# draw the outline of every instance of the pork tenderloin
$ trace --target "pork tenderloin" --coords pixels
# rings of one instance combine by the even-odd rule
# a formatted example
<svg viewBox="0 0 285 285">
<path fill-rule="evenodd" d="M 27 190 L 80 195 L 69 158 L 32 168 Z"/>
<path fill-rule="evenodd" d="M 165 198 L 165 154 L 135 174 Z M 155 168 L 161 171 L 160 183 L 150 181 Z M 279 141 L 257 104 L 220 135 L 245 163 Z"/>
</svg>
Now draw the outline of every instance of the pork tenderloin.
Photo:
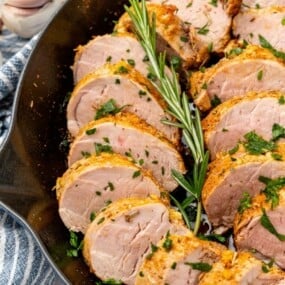
<svg viewBox="0 0 285 285">
<path fill-rule="evenodd" d="M 152 13 L 156 15 L 157 49 L 161 52 L 166 52 L 169 60 L 173 57 L 179 57 L 182 62 L 182 67 L 186 69 L 195 66 L 199 66 L 207 60 L 209 55 L 208 48 L 198 37 L 195 28 L 187 22 L 183 22 L 176 14 L 176 7 L 172 5 L 164 5 L 149 3 L 147 3 L 147 10 L 151 18 Z M 133 32 L 133 25 L 128 13 L 124 13 L 119 19 L 114 29 L 116 32 L 123 33 L 128 33 Z"/>
<path fill-rule="evenodd" d="M 271 91 L 273 92 L 261 92 L 259 93 L 251 92 L 242 97 L 233 98 L 221 104 L 212 110 L 202 121 L 202 126 L 204 133 L 206 146 L 209 149 L 212 160 L 216 158 L 218 152 L 226 152 L 233 149 L 239 141 L 245 141 L 244 136 L 248 133 L 253 131 L 264 139 L 268 141 L 272 139 L 272 130 L 274 123 L 285 127 L 285 104 L 282 104 L 282 99 L 284 99 L 284 93 Z M 284 141 L 284 139 L 280 139 L 280 143 Z"/>
<path fill-rule="evenodd" d="M 98 153 L 104 151 L 114 152 L 128 157 L 132 160 L 139 164 L 144 168 L 150 170 L 159 183 L 168 191 L 172 191 L 177 187 L 177 183 L 173 178 L 171 172 L 173 168 L 185 174 L 185 168 L 182 156 L 170 142 L 159 132 L 134 115 L 126 113 L 120 113 L 115 116 L 106 117 L 89 123 L 82 128 L 80 132 L 71 145 L 68 158 L 68 165 L 70 166 L 76 161 L 80 159 L 85 155 L 89 155 L 93 153 Z"/>
<path fill-rule="evenodd" d="M 103 153 L 97 156 L 95 155 L 80 160 L 74 163 L 61 177 L 57 179 L 56 188 L 56 192 L 59 205 L 59 214 L 63 222 L 68 229 L 76 232 L 80 231 L 84 233 L 93 216 L 109 203 L 125 197 L 139 197 L 144 198 L 151 194 L 158 196 L 163 192 L 161 187 L 152 176 L 149 172 L 137 166 L 126 158 L 117 154 Z M 142 174 L 137 177 L 133 177 L 138 171 Z"/>
<path fill-rule="evenodd" d="M 221 233 L 233 227 L 234 218 L 239 209 L 241 201 L 246 194 L 251 198 L 258 194 L 267 186 L 258 179 L 262 176 L 274 179 L 280 176 L 285 176 L 285 148 L 282 144 L 276 153 L 269 152 L 264 155 L 252 155 L 247 153 L 240 144 L 240 149 L 237 153 L 221 155 L 210 164 L 207 176 L 202 192 L 202 199 L 204 208 L 207 214 L 208 219 L 215 228 L 215 232 Z M 273 159 L 277 153 L 280 160 Z"/>
<path fill-rule="evenodd" d="M 285 76 L 285 65 L 283 60 L 277 58 L 268 50 L 258 46 L 249 45 L 244 49 L 239 47 L 233 48 L 228 51 L 229 56 L 231 57 L 222 59 L 216 64 L 202 71 L 193 72 L 190 78 L 190 89 L 189 91 L 199 109 L 203 111 L 207 111 L 219 103 L 224 102 L 236 96 L 242 96 L 250 91 L 254 91 L 258 92 L 276 90 L 283 92 L 285 92 L 285 85 L 283 79 Z M 233 57 L 233 53 L 238 53 L 238 55 Z"/>
<path fill-rule="evenodd" d="M 180 137 L 178 128 L 162 123 L 163 118 L 172 121 L 174 119 L 166 112 L 167 106 L 160 94 L 146 78 L 133 67 L 124 61 L 121 61 L 115 64 L 107 64 L 86 76 L 77 84 L 72 94 L 67 106 L 67 125 L 70 133 L 74 138 L 78 133 L 79 129 L 89 122 L 93 120 L 98 110 L 112 99 L 116 103 L 115 107 L 127 112 L 135 114 L 160 131 L 171 141 L 176 145 L 180 142 Z"/>
<path fill-rule="evenodd" d="M 260 35 L 276 50 L 285 51 L 285 30 L 283 22 L 285 15 L 285 6 L 272 6 L 272 7 L 257 9 L 252 8 L 250 9 L 243 9 L 234 17 L 233 24 L 233 35 L 238 38 L 252 44 L 261 45 Z"/>
<path fill-rule="evenodd" d="M 143 263 L 136 278 L 135 285 L 163 285 L 167 284 L 176 285 L 198 284 L 199 275 L 203 272 L 203 268 L 199 269 L 195 269 L 195 265 L 203 263 L 207 270 L 210 270 L 212 264 L 218 260 L 225 247 L 219 244 L 212 242 L 200 240 L 191 234 L 187 235 L 181 235 L 173 234 L 167 236 L 157 244 L 157 250 L 149 258 L 145 258 Z M 167 247 L 166 245 L 171 243 L 171 247 Z"/>
<path fill-rule="evenodd" d="M 205 1 L 194 0 L 189 3 L 189 0 L 150 0 L 149 2 L 153 3 L 162 4 L 168 4 L 173 5 L 177 7 L 177 16 L 184 22 L 189 23 L 196 29 L 197 33 L 197 37 L 207 46 L 214 52 L 222 52 L 227 43 L 230 39 L 231 19 L 224 8 L 222 1 L 217 1 L 213 3 Z"/>
<path fill-rule="evenodd" d="M 124 284 L 131 285 L 135 283 L 135 278 L 145 257 L 153 252 L 155 244 L 160 240 L 168 233 L 173 233 L 177 232 L 184 233 L 188 232 L 183 222 L 181 215 L 159 199 L 154 197 L 150 197 L 145 199 L 127 198 L 112 203 L 103 211 L 99 213 L 95 219 L 89 226 L 84 238 L 83 255 L 92 272 L 94 272 L 97 276 L 103 280 L 107 280 L 111 278 L 122 281 Z"/>
<path fill-rule="evenodd" d="M 257 258 L 274 260 L 275 263 L 283 269 L 285 269 L 285 242 L 276 235 L 285 235 L 284 225 L 285 217 L 285 187 L 277 191 L 278 199 L 278 205 L 273 207 L 272 199 L 266 196 L 265 193 L 260 194 L 254 197 L 251 202 L 250 207 L 241 213 L 237 213 L 234 222 L 234 236 L 235 244 L 238 250 L 251 250 Z M 263 224 L 264 217 L 267 217 L 271 225 L 269 228 L 267 221 L 265 227 Z M 277 234 L 274 234 L 271 228 L 272 225 Z"/>
<path fill-rule="evenodd" d="M 73 67 L 73 76 L 75 84 L 79 82 L 83 77 L 100 67 L 107 63 L 116 63 L 122 60 L 128 61 L 129 60 L 135 60 L 137 70 L 146 77 L 149 73 L 148 68 L 148 64 L 146 60 L 146 55 L 144 50 L 139 42 L 135 37 L 135 36 L 129 33 L 116 33 L 114 34 L 106 34 L 101 36 L 97 36 L 91 40 L 86 44 L 77 47 Z"/>
<path fill-rule="evenodd" d="M 214 285 L 218 284 L 223 285 L 238 285 L 242 284 L 261 285 L 279 285 L 284 284 L 285 277 L 284 272 L 274 267 L 268 267 L 268 272 L 266 273 L 263 272 L 264 268 L 264 264 L 253 256 L 250 252 L 235 252 L 227 250 L 223 252 L 220 260 L 213 264 L 212 270 L 202 275 L 198 285 Z"/>
</svg>

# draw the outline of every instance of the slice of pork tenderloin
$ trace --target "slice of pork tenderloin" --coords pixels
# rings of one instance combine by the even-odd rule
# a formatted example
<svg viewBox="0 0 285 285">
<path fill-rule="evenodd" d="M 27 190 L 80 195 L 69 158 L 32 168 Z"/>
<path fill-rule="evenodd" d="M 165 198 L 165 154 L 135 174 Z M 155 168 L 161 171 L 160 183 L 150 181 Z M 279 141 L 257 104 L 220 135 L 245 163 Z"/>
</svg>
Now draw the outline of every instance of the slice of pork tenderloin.
<svg viewBox="0 0 285 285">
<path fill-rule="evenodd" d="M 263 193 L 256 196 L 250 201 L 249 208 L 245 209 L 242 213 L 237 213 L 234 223 L 234 236 L 235 244 L 238 250 L 250 250 L 257 258 L 274 260 L 275 263 L 283 269 L 285 269 L 285 241 L 284 243 L 285 229 L 284 225 L 285 217 L 285 186 L 282 189 L 276 190 L 273 195 L 271 190 L 271 195 Z"/>
<path fill-rule="evenodd" d="M 263 285 L 278 285 L 284 284 L 284 272 L 283 272 L 275 267 L 266 267 L 267 273 L 263 272 L 265 269 L 265 265 L 261 261 L 257 259 L 249 252 L 244 251 L 240 252 L 235 252 L 227 250 L 222 253 L 220 260 L 213 264 L 212 270 L 202 275 L 198 284 L 201 285 L 219 284 L 222 285 L 238 285 L 242 284 Z"/>
<path fill-rule="evenodd" d="M 173 178 L 171 172 L 173 168 L 182 173 L 185 173 L 185 168 L 182 156 L 172 144 L 158 131 L 133 114 L 125 113 L 120 113 L 116 115 L 103 118 L 89 123 L 83 127 L 78 135 L 72 143 L 69 153 L 68 162 L 69 166 L 84 156 L 94 153 L 107 152 L 114 152 L 128 157 L 132 160 L 139 164 L 144 168 L 150 170 L 159 183 L 168 191 L 174 190 L 178 185 Z"/>
<path fill-rule="evenodd" d="M 260 181 L 260 177 L 266 177 L 270 179 L 275 179 L 281 176 L 285 176 L 285 149 L 284 145 L 280 145 L 278 152 L 273 153 L 269 152 L 264 155 L 252 155 L 247 153 L 240 144 L 240 150 L 234 154 L 228 154 L 219 155 L 214 161 L 210 163 L 208 173 L 202 192 L 202 197 L 203 205 L 209 220 L 215 228 L 215 232 L 220 233 L 232 228 L 235 216 L 240 208 L 242 199 L 246 197 L 251 198 L 258 194 L 266 188 L 266 184 Z M 278 160 L 274 159 L 278 153 Z"/>
<path fill-rule="evenodd" d="M 208 149 L 209 149 L 212 160 L 216 158 L 217 153 L 222 152 L 226 152 L 233 149 L 239 141 L 245 141 L 244 135 L 253 132 L 267 141 L 272 140 L 272 130 L 274 124 L 282 126 L 285 126 L 285 105 L 281 103 L 284 98 L 284 93 L 271 91 L 273 92 L 259 92 L 261 93 L 249 92 L 246 96 L 233 98 L 219 105 L 210 112 L 202 121 L 202 128 L 204 131 L 205 142 Z M 284 142 L 284 139 L 280 139 L 279 142 Z"/>
<path fill-rule="evenodd" d="M 102 106 L 110 105 L 123 111 L 135 114 L 160 131 L 171 141 L 177 146 L 180 139 L 180 133 L 177 127 L 172 126 L 162 123 L 163 118 L 173 122 L 173 118 L 166 112 L 167 105 L 155 87 L 140 73 L 134 67 L 123 61 L 113 64 L 107 64 L 86 76 L 78 83 L 72 93 L 67 106 L 67 125 L 70 133 L 74 138 L 78 133 L 79 129 L 89 122 L 93 120 L 99 110 L 103 108 Z M 110 112 L 114 111 L 111 107 Z"/>
<path fill-rule="evenodd" d="M 242 7 L 243 9 L 250 8 L 257 8 L 257 9 L 269 7 L 274 6 L 285 6 L 285 0 L 243 0 L 242 3 L 243 4 Z"/>
<path fill-rule="evenodd" d="M 176 14 L 177 7 L 170 5 L 163 5 L 151 3 L 147 3 L 147 10 L 151 18 L 152 13 L 156 15 L 156 30 L 158 38 L 157 39 L 157 49 L 161 52 L 166 52 L 169 60 L 173 57 L 179 57 L 182 61 L 182 67 L 185 69 L 196 66 L 199 66 L 207 60 L 209 56 L 209 53 L 207 45 L 201 41 L 194 27 L 188 23 L 181 20 Z M 118 21 L 114 29 L 116 31 L 120 33 L 128 33 L 133 31 L 133 25 L 128 13 L 124 13 Z"/>
<path fill-rule="evenodd" d="M 283 79 L 285 75 L 285 65 L 283 60 L 277 58 L 268 50 L 258 46 L 249 45 L 244 49 L 239 47 L 230 49 L 228 52 L 229 57 L 221 60 L 216 64 L 202 71 L 193 72 L 190 78 L 190 89 L 189 91 L 199 109 L 203 111 L 207 111 L 219 103 L 224 102 L 236 96 L 241 96 L 250 91 L 254 91 L 258 92 L 265 91 L 278 90 L 285 93 L 285 84 L 283 84 Z M 239 55 L 231 57 L 233 53 L 237 53 Z"/>
<path fill-rule="evenodd" d="M 168 204 L 153 196 L 145 199 L 133 198 L 127 198 L 111 203 L 105 210 L 100 212 L 88 228 L 84 238 L 83 255 L 92 272 L 96 274 L 100 279 L 105 280 L 111 279 L 119 280 L 125 284 L 129 285 L 133 285 L 144 258 L 155 250 L 155 244 L 160 240 L 168 233 L 173 233 L 177 232 L 184 233 L 188 232 L 184 224 L 180 213 L 170 208 Z"/>
<path fill-rule="evenodd" d="M 103 153 L 97 156 L 95 155 L 80 160 L 74 163 L 61 177 L 57 179 L 56 188 L 56 192 L 59 205 L 59 214 L 63 222 L 68 229 L 76 232 L 80 231 L 84 233 L 90 221 L 90 217 L 92 217 L 109 203 L 125 197 L 139 197 L 144 198 L 152 194 L 158 196 L 164 192 L 162 188 L 148 171 L 144 170 L 130 161 L 125 157 L 118 154 L 113 154 Z M 139 176 L 133 177 L 137 172 L 141 172 Z"/>
<path fill-rule="evenodd" d="M 210 270 L 213 263 L 219 260 L 222 252 L 227 248 L 217 243 L 206 241 L 204 241 L 197 238 L 191 233 L 188 235 L 184 235 L 170 234 L 163 238 L 156 246 L 155 252 L 145 258 L 143 263 L 136 278 L 135 285 L 151 285 L 149 284 L 162 285 L 168 284 L 175 285 L 198 284 L 199 276 L 205 271 Z"/>
<path fill-rule="evenodd" d="M 97 36 L 91 40 L 85 45 L 77 47 L 75 57 L 73 68 L 73 75 L 75 84 L 79 82 L 84 76 L 107 63 L 115 63 L 122 60 L 128 61 L 135 62 L 136 69 L 146 77 L 149 73 L 148 68 L 148 64 L 146 58 L 146 54 L 144 50 L 139 42 L 133 34 L 127 33 L 115 33 L 113 34 L 106 34 L 101 36 Z"/>
<path fill-rule="evenodd" d="M 275 49 L 279 51 L 285 51 L 285 31 L 283 23 L 283 20 L 285 16 L 285 6 L 272 6 L 272 7 L 257 9 L 241 9 L 239 13 L 234 17 L 233 24 L 233 35 L 238 38 L 252 44 L 260 45 L 264 45 L 264 39 Z M 263 41 L 260 40 L 260 36 L 262 36 Z"/>
<path fill-rule="evenodd" d="M 227 43 L 230 39 L 230 35 L 231 25 L 232 20 L 224 8 L 222 1 L 216 1 L 215 3 L 211 3 L 211 1 L 205 1 L 193 0 L 190 5 L 188 0 L 150 0 L 149 2 L 153 3 L 162 4 L 168 4 L 173 5 L 177 7 L 177 16 L 184 22 L 189 23 L 195 28 L 197 33 L 197 37 L 207 46 L 214 52 L 222 52 Z"/>
</svg>

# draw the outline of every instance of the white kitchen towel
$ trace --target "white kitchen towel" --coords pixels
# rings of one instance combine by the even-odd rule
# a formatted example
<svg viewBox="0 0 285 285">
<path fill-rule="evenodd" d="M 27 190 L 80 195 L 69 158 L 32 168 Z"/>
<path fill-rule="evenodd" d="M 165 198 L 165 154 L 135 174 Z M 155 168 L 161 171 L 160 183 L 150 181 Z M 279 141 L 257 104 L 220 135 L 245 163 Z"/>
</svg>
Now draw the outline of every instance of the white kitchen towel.
<svg viewBox="0 0 285 285">
<path fill-rule="evenodd" d="M 0 285 L 55 285 L 68 284 L 52 265 L 45 251 L 39 241 L 34 235 L 30 228 L 21 217 L 18 216 L 14 213 L 0 201 L 0 281 Z"/>
</svg>

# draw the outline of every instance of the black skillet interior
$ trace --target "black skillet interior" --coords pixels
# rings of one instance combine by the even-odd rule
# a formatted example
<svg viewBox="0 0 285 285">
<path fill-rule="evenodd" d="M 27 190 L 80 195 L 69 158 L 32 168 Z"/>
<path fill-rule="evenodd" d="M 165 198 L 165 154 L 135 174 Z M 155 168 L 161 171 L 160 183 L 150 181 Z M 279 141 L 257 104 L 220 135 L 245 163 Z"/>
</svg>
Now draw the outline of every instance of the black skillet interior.
<svg viewBox="0 0 285 285">
<path fill-rule="evenodd" d="M 22 75 L 16 94 L 13 110 L 13 121 L 7 140 L 0 150 L 0 199 L 25 218 L 32 227 L 38 234 L 54 260 L 73 284 L 94 284 L 94 279 L 89 274 L 87 268 L 80 259 L 66 258 L 66 248 L 68 248 L 68 233 L 60 221 L 57 212 L 57 206 L 55 195 L 51 190 L 55 184 L 56 178 L 62 174 L 66 168 L 65 160 L 67 155 L 63 150 L 63 143 L 66 132 L 65 111 L 63 107 L 63 103 L 66 96 L 73 88 L 71 67 L 74 59 L 74 49 L 80 44 L 84 44 L 95 35 L 111 32 L 115 21 L 124 11 L 123 5 L 129 3 L 125 0 L 69 0 L 50 23 L 41 36 L 30 58 Z"/>
</svg>

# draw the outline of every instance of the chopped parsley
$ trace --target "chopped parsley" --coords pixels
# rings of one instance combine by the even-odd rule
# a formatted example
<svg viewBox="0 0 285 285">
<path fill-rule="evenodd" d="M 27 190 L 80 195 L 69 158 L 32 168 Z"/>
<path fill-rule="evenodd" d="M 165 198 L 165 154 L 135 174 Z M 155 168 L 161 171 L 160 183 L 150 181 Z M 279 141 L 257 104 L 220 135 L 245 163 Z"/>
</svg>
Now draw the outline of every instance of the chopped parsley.
<svg viewBox="0 0 285 285">
<path fill-rule="evenodd" d="M 278 124 L 274 123 L 272 127 L 272 140 L 275 141 L 276 141 L 281 138 L 285 138 L 285 128 L 282 126 Z"/>
<path fill-rule="evenodd" d="M 209 272 L 212 268 L 212 266 L 211 265 L 207 263 L 200 262 L 194 263 L 186 262 L 183 264 L 188 265 L 192 267 L 192 269 L 197 270 L 204 272 Z"/>
<path fill-rule="evenodd" d="M 262 192 L 265 194 L 267 203 L 268 202 L 271 202 L 271 207 L 274 208 L 279 204 L 279 190 L 285 186 L 285 176 L 276 178 L 277 179 L 271 179 L 267 177 L 261 176 L 259 177 L 259 181 L 265 184 L 266 186 L 264 190 Z"/>
<path fill-rule="evenodd" d="M 221 104 L 221 102 L 220 98 L 216 95 L 214 95 L 214 96 L 211 100 L 211 106 L 214 107 L 215 107 Z"/>
<path fill-rule="evenodd" d="M 285 103 L 285 98 L 283 94 L 279 99 L 278 101 L 280 105 L 284 105 Z"/>
<path fill-rule="evenodd" d="M 90 152 L 82 151 L 81 150 L 81 155 L 85 158 L 87 158 L 91 156 Z"/>
<path fill-rule="evenodd" d="M 212 0 L 208 3 L 214 6 L 215 7 L 217 7 L 217 1 L 219 0 Z"/>
<path fill-rule="evenodd" d="M 201 35 L 207 35 L 209 31 L 208 27 L 208 23 L 207 22 L 204 26 L 198 29 L 197 33 Z"/>
<path fill-rule="evenodd" d="M 93 212 L 92 211 L 90 215 L 90 219 L 91 223 L 96 217 L 96 214 Z"/>
<path fill-rule="evenodd" d="M 251 197 L 249 193 L 248 192 L 244 192 L 242 198 L 241 197 L 240 202 L 238 208 L 238 212 L 241 214 L 247 209 L 251 207 Z"/>
<path fill-rule="evenodd" d="M 129 73 L 129 72 L 128 68 L 122 65 L 123 66 L 119 66 L 116 71 L 115 74 L 125 74 Z"/>
<path fill-rule="evenodd" d="M 278 58 L 280 58 L 284 60 L 285 60 L 285 53 L 281 51 L 276 50 L 262 35 L 259 35 L 259 39 L 260 45 L 264 48 L 268 49 L 272 54 Z"/>
<path fill-rule="evenodd" d="M 67 250 L 67 256 L 72 257 L 78 257 L 79 255 L 79 253 L 83 246 L 83 240 L 80 240 L 79 236 L 74 232 L 72 231 L 70 231 L 70 236 L 69 243 L 71 246 L 71 248 Z"/>
<path fill-rule="evenodd" d="M 246 150 L 251 154 L 255 155 L 264 154 L 268 151 L 273 151 L 276 147 L 275 143 L 272 141 L 268 141 L 264 140 L 261 136 L 258 135 L 253 131 L 250 132 L 244 135 L 244 138 L 247 140 L 243 143 L 244 145 Z"/>
<path fill-rule="evenodd" d="M 166 235 L 165 239 L 162 245 L 163 248 L 168 252 L 171 250 L 172 246 L 172 240 L 170 239 L 170 235 L 169 230 Z"/>
<path fill-rule="evenodd" d="M 134 67 L 135 65 L 135 60 L 131 59 L 127 59 L 128 64 Z"/>
<path fill-rule="evenodd" d="M 141 175 L 141 171 L 139 170 L 138 170 L 134 172 L 132 176 L 133 179 L 139 177 Z"/>
<path fill-rule="evenodd" d="M 239 144 L 238 144 L 227 152 L 231 155 L 232 155 L 236 153 L 239 149 Z"/>
<path fill-rule="evenodd" d="M 262 210 L 263 213 L 260 220 L 262 226 L 272 234 L 277 237 L 280 241 L 285 241 L 285 235 L 278 233 L 277 231 L 271 222 L 264 208 Z"/>
<path fill-rule="evenodd" d="M 186 43 L 187 41 L 188 43 L 188 38 L 185 36 L 181 36 L 180 39 L 181 41 Z"/>
<path fill-rule="evenodd" d="M 108 279 L 104 281 L 97 281 L 96 280 L 95 285 L 123 285 L 123 282 L 119 280 L 116 280 L 112 278 L 111 278 L 109 279 Z"/>
<path fill-rule="evenodd" d="M 281 23 L 284 27 L 285 23 L 285 16 L 283 19 L 282 17 Z"/>
<path fill-rule="evenodd" d="M 96 132 L 96 128 L 91 128 L 93 129 L 86 130 L 86 134 L 89 135 L 95 134 Z"/>
<path fill-rule="evenodd" d="M 110 145 L 104 144 L 106 145 L 99 143 L 94 143 L 95 148 L 95 152 L 97 156 L 101 154 L 102 152 L 113 153 L 112 147 Z"/>
<path fill-rule="evenodd" d="M 151 244 L 151 253 L 149 253 L 146 257 L 146 259 L 151 259 L 153 255 L 159 248 L 155 245 L 152 243 Z"/>
<path fill-rule="evenodd" d="M 172 65 L 175 70 L 179 70 L 181 66 L 181 58 L 177 56 L 172 56 L 170 60 L 170 64 Z"/>
<path fill-rule="evenodd" d="M 259 70 L 257 74 L 257 80 L 260 81 L 262 80 L 263 76 L 263 70 Z"/>
<path fill-rule="evenodd" d="M 110 99 L 105 103 L 98 109 L 94 118 L 95 120 L 99 119 L 108 115 L 114 115 L 122 111 L 122 109 L 126 107 L 128 105 L 125 105 L 119 108 L 116 105 L 116 103 L 114 99 Z"/>
</svg>

